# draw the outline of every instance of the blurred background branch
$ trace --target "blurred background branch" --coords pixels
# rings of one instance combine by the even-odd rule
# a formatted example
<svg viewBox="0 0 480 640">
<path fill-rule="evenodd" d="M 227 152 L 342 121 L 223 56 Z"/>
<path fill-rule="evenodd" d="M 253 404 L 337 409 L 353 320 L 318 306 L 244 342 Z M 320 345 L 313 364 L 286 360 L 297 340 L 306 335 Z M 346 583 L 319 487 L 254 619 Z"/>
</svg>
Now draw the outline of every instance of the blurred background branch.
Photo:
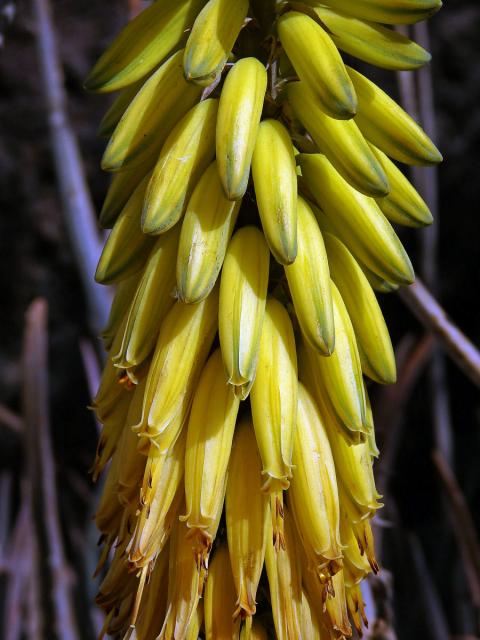
<svg viewBox="0 0 480 640">
<path fill-rule="evenodd" d="M 67 100 L 64 88 L 63 76 L 59 59 L 51 10 L 48 0 L 33 0 L 36 22 L 39 62 L 45 96 L 52 147 L 58 184 L 62 200 L 62 209 L 68 233 L 68 238 L 74 253 L 87 302 L 89 323 L 93 334 L 98 335 L 107 322 L 110 305 L 110 299 L 106 288 L 95 283 L 94 276 L 103 243 L 98 230 L 95 213 L 86 181 L 83 165 L 76 138 L 72 130 L 67 113 Z"/>
<path fill-rule="evenodd" d="M 473 344 L 448 317 L 445 311 L 423 284 L 418 278 L 412 286 L 401 288 L 398 293 L 401 298 L 425 327 L 437 338 L 445 350 L 462 370 L 472 381 L 475 385 L 480 386 L 480 352 Z"/>
<path fill-rule="evenodd" d="M 40 604 L 44 623 L 35 623 L 35 629 L 41 624 L 38 637 L 47 637 L 53 633 L 58 637 L 67 640 L 75 640 L 79 638 L 75 620 L 72 587 L 73 574 L 66 560 L 58 505 L 56 471 L 50 433 L 48 382 L 48 309 L 45 299 L 36 299 L 27 310 L 23 355 L 23 401 L 24 411 L 27 484 L 27 492 L 33 528 L 31 532 L 33 571 L 29 578 L 37 588 L 33 601 Z M 46 615 L 51 610 L 51 616 Z M 35 618 L 40 619 L 40 613 Z"/>
</svg>

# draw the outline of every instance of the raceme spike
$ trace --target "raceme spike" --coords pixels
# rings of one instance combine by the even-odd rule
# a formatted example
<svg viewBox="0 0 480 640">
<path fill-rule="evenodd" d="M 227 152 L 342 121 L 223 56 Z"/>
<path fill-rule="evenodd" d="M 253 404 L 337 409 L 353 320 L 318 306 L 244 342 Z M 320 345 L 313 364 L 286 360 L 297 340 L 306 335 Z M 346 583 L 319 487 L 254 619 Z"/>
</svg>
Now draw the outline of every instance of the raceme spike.
<svg viewBox="0 0 480 640">
<path fill-rule="evenodd" d="M 379 85 L 368 65 L 394 70 L 415 70 L 431 60 L 428 52 L 393 27 L 428 18 L 441 8 L 441 0 L 306 0 L 299 2 L 251 0 L 160 0 L 149 2 L 112 42 L 86 79 L 88 90 L 117 93 L 98 130 L 107 141 L 101 167 L 114 174 L 99 216 L 99 226 L 110 230 L 95 275 L 97 282 L 116 286 L 110 316 L 101 336 L 107 356 L 98 391 L 91 404 L 102 430 L 91 474 L 106 473 L 95 518 L 103 546 L 97 570 L 103 575 L 96 602 L 105 612 L 104 631 L 124 640 L 185 640 L 231 638 L 239 640 L 347 639 L 368 625 L 360 586 L 369 574 L 379 572 L 371 523 L 382 503 L 375 484 L 374 461 L 379 456 L 369 395 L 373 383 L 392 384 L 397 379 L 394 352 L 378 295 L 414 282 L 414 269 L 394 226 L 421 227 L 432 223 L 431 213 L 398 164 L 432 165 L 442 160 L 440 152 L 417 123 Z"/>
</svg>

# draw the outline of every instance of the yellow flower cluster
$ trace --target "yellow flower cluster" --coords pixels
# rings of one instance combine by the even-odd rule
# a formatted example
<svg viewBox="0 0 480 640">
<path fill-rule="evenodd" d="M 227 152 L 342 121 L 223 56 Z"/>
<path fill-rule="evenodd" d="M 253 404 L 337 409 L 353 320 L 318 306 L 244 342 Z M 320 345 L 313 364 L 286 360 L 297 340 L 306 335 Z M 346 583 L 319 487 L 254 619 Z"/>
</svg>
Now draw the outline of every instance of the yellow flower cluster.
<svg viewBox="0 0 480 640">
<path fill-rule="evenodd" d="M 99 222 L 111 230 L 95 274 L 98 282 L 117 285 L 110 318 L 102 336 L 109 356 L 93 408 L 103 426 L 94 467 L 96 477 L 110 462 L 96 519 L 104 545 L 101 566 L 110 558 L 97 600 L 106 613 L 106 633 L 141 640 L 256 638 L 303 639 L 339 639 L 360 631 L 366 620 L 360 584 L 371 571 L 378 572 L 370 522 L 380 505 L 371 463 L 378 454 L 365 377 L 384 385 L 396 381 L 392 344 L 374 291 L 391 291 L 414 280 L 412 265 L 391 223 L 419 227 L 432 222 L 428 208 L 395 163 L 434 164 L 442 157 L 420 127 L 372 81 L 344 63 L 341 52 L 386 69 L 416 69 L 430 60 L 427 51 L 386 25 L 415 23 L 439 10 L 441 0 L 307 0 L 302 3 L 266 0 L 156 0 L 129 23 L 96 64 L 85 85 L 98 92 L 120 91 L 100 125 L 101 134 L 110 137 L 101 166 L 115 173 Z"/>
</svg>

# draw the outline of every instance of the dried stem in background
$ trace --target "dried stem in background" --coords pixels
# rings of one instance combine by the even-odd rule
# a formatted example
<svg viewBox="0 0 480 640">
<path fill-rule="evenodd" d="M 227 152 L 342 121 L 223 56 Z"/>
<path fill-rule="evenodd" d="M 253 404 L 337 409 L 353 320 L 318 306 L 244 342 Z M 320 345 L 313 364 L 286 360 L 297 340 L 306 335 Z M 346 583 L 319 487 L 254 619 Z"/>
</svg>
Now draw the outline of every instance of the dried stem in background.
<svg viewBox="0 0 480 640">
<path fill-rule="evenodd" d="M 436 296 L 438 292 L 438 254 L 439 232 L 439 214 L 438 199 L 439 195 L 438 172 L 438 166 L 430 167 L 413 167 L 413 177 L 414 183 L 427 203 L 432 213 L 436 223 L 424 229 L 420 235 L 422 245 L 421 266 L 422 277 Z M 414 79 L 416 79 L 415 94 L 417 105 L 416 110 L 420 123 L 427 134 L 432 140 L 437 140 L 437 130 L 434 103 L 434 95 L 431 67 L 429 63 L 418 70 L 414 75 Z M 430 50 L 430 38 L 427 24 L 421 22 L 411 27 L 414 39 L 427 50 Z"/>
<path fill-rule="evenodd" d="M 420 241 L 420 272 L 426 284 L 436 297 L 441 295 L 439 284 L 438 261 L 438 250 L 440 221 L 438 202 L 438 166 L 420 167 L 412 166 L 410 169 L 414 184 L 428 205 L 436 223 L 424 229 L 419 235 Z M 441 352 L 437 352 L 432 359 L 428 373 L 430 392 L 432 403 L 433 422 L 436 445 L 452 466 L 454 457 L 453 434 L 450 406 L 450 396 L 447 381 L 445 358 Z M 406 71 L 398 73 L 401 102 L 405 108 L 422 126 L 431 139 L 437 140 L 437 133 L 431 65 L 426 65 L 414 73 Z M 424 23 L 419 23 L 410 28 L 406 26 L 399 28 L 407 37 L 413 35 L 415 40 L 427 50 L 431 50 L 428 26 Z"/>
<path fill-rule="evenodd" d="M 8 568 L 8 563 L 6 550 L 7 546 L 8 535 L 10 528 L 11 499 L 12 483 L 12 474 L 6 471 L 0 474 L 0 572 L 5 572 Z"/>
<path fill-rule="evenodd" d="M 408 536 L 409 550 L 412 560 L 412 578 L 418 586 L 416 593 L 418 594 L 425 613 L 424 616 L 427 621 L 430 637 L 434 640 L 450 640 L 450 633 L 448 625 L 437 588 L 430 573 L 429 567 L 420 542 L 417 536 L 413 533 Z"/>
<path fill-rule="evenodd" d="M 88 388 L 90 398 L 94 398 L 97 392 L 100 383 L 101 371 L 99 360 L 91 341 L 87 339 L 81 339 L 79 343 L 80 352 L 86 377 Z M 94 417 L 99 435 L 101 430 L 101 425 L 94 415 Z"/>
<path fill-rule="evenodd" d="M 434 451 L 432 456 L 445 492 L 449 507 L 451 524 L 457 540 L 473 603 L 476 610 L 477 626 L 480 631 L 480 544 L 472 517 L 465 498 L 457 481 L 447 461 L 440 451 Z"/>
<path fill-rule="evenodd" d="M 41 579 L 38 572 L 39 568 L 39 563 L 38 558 L 39 550 L 37 540 L 32 526 L 27 528 L 27 547 L 29 550 L 29 558 L 28 567 L 29 573 L 26 587 L 26 602 L 25 633 L 27 640 L 42 640 L 43 616 L 43 612 L 41 608 Z"/>
<path fill-rule="evenodd" d="M 480 352 L 458 327 L 448 318 L 447 314 L 419 279 L 408 287 L 400 287 L 398 294 L 418 319 L 437 339 L 445 350 L 467 376 L 475 385 L 480 386 Z"/>
<path fill-rule="evenodd" d="M 4 600 L 4 625 L 2 637 L 6 640 L 20 640 L 22 633 L 22 611 L 25 605 L 25 594 L 32 562 L 33 560 L 28 543 L 29 534 L 28 530 L 31 525 L 30 501 L 25 496 L 22 502 L 10 540 L 10 544 L 6 554 L 8 578 Z"/>
<path fill-rule="evenodd" d="M 64 219 L 87 301 L 90 327 L 94 335 L 98 335 L 107 321 L 110 303 L 110 297 L 106 288 L 95 283 L 94 278 L 96 267 L 102 248 L 102 244 L 98 229 L 94 210 L 87 184 L 77 141 L 70 124 L 67 113 L 67 102 L 56 43 L 54 29 L 48 0 L 34 0 L 33 4 L 37 26 L 37 40 L 40 68 L 45 95 L 56 173 L 61 195 Z"/>
<path fill-rule="evenodd" d="M 23 422 L 20 416 L 19 416 L 3 404 L 0 404 L 0 424 L 1 424 L 9 428 L 13 431 L 17 433 L 21 433 L 23 429 Z"/>
<path fill-rule="evenodd" d="M 45 583 L 42 595 L 42 604 L 48 609 L 50 604 L 52 610 L 56 637 L 66 640 L 78 640 L 72 596 L 72 574 L 67 564 L 64 550 L 58 506 L 55 466 L 50 434 L 48 399 L 48 344 L 47 321 L 48 313 L 46 301 L 42 299 L 36 299 L 27 310 L 23 354 L 23 396 L 25 427 L 25 438 L 27 469 L 29 481 L 29 494 L 33 519 L 35 540 L 38 545 L 39 566 L 36 575 Z"/>
<path fill-rule="evenodd" d="M 382 438 L 382 454 L 379 459 L 376 470 L 377 483 L 379 492 L 384 496 L 384 500 L 388 503 L 387 493 L 389 488 L 389 480 L 395 467 L 395 460 L 403 432 L 405 408 L 415 384 L 427 365 L 432 355 L 434 347 L 434 341 L 431 334 L 427 334 L 417 342 L 407 335 L 396 350 L 396 358 L 398 365 L 397 383 L 389 387 L 383 387 L 379 389 L 375 397 L 375 420 L 377 429 Z"/>
<path fill-rule="evenodd" d="M 143 8 L 143 4 L 142 0 L 128 0 L 129 11 L 129 15 L 130 19 L 132 19 L 138 15 Z"/>
</svg>

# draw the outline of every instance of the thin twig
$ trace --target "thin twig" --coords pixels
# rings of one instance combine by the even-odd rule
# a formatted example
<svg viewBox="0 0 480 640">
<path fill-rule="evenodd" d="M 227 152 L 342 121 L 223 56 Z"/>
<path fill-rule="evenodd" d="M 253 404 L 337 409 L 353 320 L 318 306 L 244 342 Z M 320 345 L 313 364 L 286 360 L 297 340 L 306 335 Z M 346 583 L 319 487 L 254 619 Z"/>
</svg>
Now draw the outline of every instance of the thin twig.
<svg viewBox="0 0 480 640">
<path fill-rule="evenodd" d="M 431 334 L 427 334 L 416 343 L 412 336 L 406 335 L 397 348 L 395 353 L 398 369 L 397 384 L 380 388 L 374 398 L 375 406 L 375 418 L 376 430 L 382 438 L 382 453 L 377 464 L 375 474 L 378 491 L 382 495 L 386 511 L 386 519 L 392 518 L 395 527 L 399 522 L 393 497 L 389 495 L 390 491 L 390 481 L 396 467 L 395 461 L 402 439 L 406 423 L 404 409 L 409 399 L 416 382 L 428 363 L 432 355 L 434 347 L 434 340 Z M 376 552 L 381 564 L 383 557 L 383 547 L 385 527 L 378 516 L 373 521 Z"/>
<path fill-rule="evenodd" d="M 138 15 L 142 9 L 142 0 L 129 0 L 128 5 L 129 3 L 129 15 L 130 19 L 132 19 Z"/>
<path fill-rule="evenodd" d="M 30 502 L 25 492 L 25 494 L 13 530 L 7 555 L 9 574 L 4 602 L 4 625 L 2 637 L 6 640 L 20 640 L 22 633 L 22 609 L 25 604 L 26 586 L 31 568 L 32 559 L 28 544 L 29 534 L 28 530 L 31 525 L 31 517 Z"/>
<path fill-rule="evenodd" d="M 370 610 L 366 608 L 370 623 L 366 637 L 372 640 L 396 640 L 397 638 L 394 627 L 393 596 L 393 578 L 391 572 L 382 567 L 381 572 L 376 575 L 372 574 L 368 576 L 367 580 L 361 582 L 368 582 L 374 604 L 375 617 L 371 615 Z"/>
<path fill-rule="evenodd" d="M 398 86 L 400 97 L 400 101 L 404 109 L 417 121 L 419 120 L 418 105 L 416 98 L 415 85 L 414 77 L 411 71 L 397 71 L 397 78 Z M 403 35 L 409 35 L 406 27 L 397 26 L 396 30 L 400 31 Z"/>
<path fill-rule="evenodd" d="M 80 339 L 79 346 L 87 383 L 90 398 L 94 398 L 99 387 L 101 374 L 101 370 L 98 355 L 95 351 L 91 341 L 87 339 Z M 102 427 L 100 423 L 92 412 L 97 429 L 99 435 Z"/>
<path fill-rule="evenodd" d="M 407 336 L 397 349 L 396 356 L 398 364 L 398 375 L 397 384 L 390 387 L 382 387 L 377 394 L 375 400 L 375 421 L 379 432 L 383 434 L 382 445 L 382 454 L 379 459 L 376 473 L 378 488 L 387 503 L 386 495 L 388 491 L 390 477 L 395 467 L 395 460 L 403 432 L 404 420 L 404 408 L 418 379 L 431 357 L 434 346 L 434 340 L 430 334 L 426 334 L 422 339 L 415 343 Z"/>
<path fill-rule="evenodd" d="M 432 577 L 422 548 L 418 537 L 413 533 L 408 536 L 409 548 L 412 558 L 413 578 L 419 587 L 416 592 L 419 596 L 423 604 L 425 611 L 425 617 L 431 638 L 435 640 L 449 640 L 450 634 L 447 620 L 443 609 L 438 591 Z"/>
<path fill-rule="evenodd" d="M 415 185 L 427 203 L 436 223 L 426 228 L 420 234 L 421 242 L 421 272 L 426 283 L 431 289 L 435 296 L 440 296 L 438 265 L 438 252 L 440 221 L 438 202 L 439 192 L 438 167 L 413 167 L 413 179 Z M 450 395 L 447 383 L 446 363 L 442 354 L 438 351 L 433 357 L 429 373 L 429 380 L 432 397 L 432 407 L 434 419 L 435 437 L 437 446 L 452 466 L 454 462 L 454 443 L 450 404 Z M 416 72 L 417 85 L 418 109 L 421 124 L 431 139 L 436 140 L 437 133 L 431 65 L 425 65 Z M 427 23 L 420 23 L 412 26 L 415 40 L 427 50 L 431 49 Z"/>
<path fill-rule="evenodd" d="M 425 281 L 435 294 L 437 294 L 438 275 L 437 262 L 439 223 L 438 216 L 438 166 L 414 168 L 414 182 L 427 203 L 437 223 L 423 230 L 421 235 L 422 245 L 422 274 Z M 418 113 L 420 123 L 429 137 L 435 141 L 437 137 L 437 131 L 434 104 L 434 98 L 431 65 L 425 65 L 416 72 Z M 426 49 L 430 50 L 430 41 L 427 23 L 419 23 L 412 27 L 415 40 Z"/>
<path fill-rule="evenodd" d="M 28 528 L 27 544 L 29 551 L 29 572 L 27 586 L 27 597 L 26 595 L 27 604 L 26 619 L 24 625 L 27 640 L 42 640 L 42 630 L 43 624 L 41 602 L 41 579 L 39 573 L 39 563 L 38 559 L 39 549 L 37 540 L 33 528 Z"/>
<path fill-rule="evenodd" d="M 10 409 L 4 405 L 0 403 L 0 424 L 1 424 L 9 428 L 13 431 L 17 433 L 21 433 L 23 429 L 23 423 L 22 418 L 15 413 Z"/>
<path fill-rule="evenodd" d="M 10 515 L 11 507 L 12 479 L 11 473 L 7 471 L 3 471 L 0 475 L 0 571 L 5 571 L 7 568 L 7 559 L 6 548 L 10 527 L 11 513 Z"/>
<path fill-rule="evenodd" d="M 474 522 L 465 498 L 457 481 L 447 461 L 440 451 L 434 451 L 432 457 L 447 497 L 451 512 L 451 522 L 458 544 L 462 558 L 465 572 L 469 586 L 473 603 L 477 611 L 477 624 L 480 624 L 480 542 L 477 535 Z"/>
<path fill-rule="evenodd" d="M 84 533 L 87 543 L 84 550 L 84 565 L 86 576 L 86 590 L 90 602 L 93 602 L 99 585 L 99 580 L 93 580 L 91 577 L 99 560 L 98 551 L 99 549 L 96 543 L 98 536 L 98 532 L 93 518 L 95 507 L 100 497 L 103 486 L 103 481 L 97 484 L 89 501 L 91 516 L 88 520 L 88 524 Z M 101 373 L 98 359 L 91 341 L 86 339 L 81 339 L 79 345 L 87 380 L 90 397 L 94 397 L 98 389 Z M 90 610 L 90 621 L 98 637 L 103 626 L 104 620 L 104 614 L 100 609 L 94 606 Z M 102 427 L 98 420 L 94 417 L 98 433 L 100 433 Z"/>
<path fill-rule="evenodd" d="M 97 392 L 100 383 L 101 371 L 97 355 L 91 341 L 86 339 L 80 339 L 79 346 L 84 367 L 90 397 L 94 397 Z"/>
<path fill-rule="evenodd" d="M 432 408 L 434 420 L 434 434 L 436 445 L 452 466 L 454 463 L 454 438 L 450 405 L 450 395 L 447 383 L 446 361 L 443 353 L 436 351 L 433 356 L 429 372 L 429 383 L 432 395 Z"/>
<path fill-rule="evenodd" d="M 446 313 L 421 281 L 417 279 L 415 283 L 407 287 L 400 287 L 397 293 L 417 318 L 437 339 L 443 348 L 475 385 L 480 386 L 480 352 L 476 347 L 448 317 Z"/>
<path fill-rule="evenodd" d="M 61 194 L 64 216 L 67 229 L 86 297 L 89 314 L 89 323 L 93 334 L 98 335 L 107 321 L 110 303 L 108 290 L 94 282 L 94 275 L 101 250 L 101 241 L 76 139 L 67 116 L 66 99 L 50 8 L 48 0 L 33 0 L 37 27 L 37 41 L 40 67 L 48 113 L 52 147 L 58 183 Z"/>
<path fill-rule="evenodd" d="M 420 243 L 420 272 L 426 284 L 436 297 L 440 296 L 437 258 L 440 217 L 438 203 L 438 166 L 426 167 L 412 166 L 410 170 L 413 183 L 427 203 L 436 223 L 424 229 L 419 233 Z M 414 73 L 405 70 L 397 73 L 401 102 L 406 111 L 420 123 L 431 139 L 436 140 L 436 122 L 433 95 L 433 84 L 431 74 L 431 65 L 426 65 Z M 436 445 L 451 464 L 453 464 L 454 454 L 453 433 L 450 406 L 450 396 L 447 383 L 445 356 L 439 351 L 433 355 L 428 374 L 432 405 L 434 432 Z M 411 36 L 410 30 L 413 29 L 415 40 L 429 51 L 430 45 L 428 27 L 424 22 L 411 27 L 403 26 L 398 28 L 405 36 Z"/>
<path fill-rule="evenodd" d="M 53 605 L 55 630 L 57 637 L 67 640 L 77 640 L 79 636 L 76 628 L 71 588 L 71 572 L 65 558 L 58 506 L 57 488 L 55 478 L 55 466 L 50 435 L 48 400 L 48 364 L 47 305 L 44 299 L 36 299 L 27 310 L 23 357 L 24 406 L 27 464 L 31 486 L 32 510 L 36 533 L 36 539 L 41 546 L 39 554 L 51 581 L 51 600 Z"/>
</svg>

